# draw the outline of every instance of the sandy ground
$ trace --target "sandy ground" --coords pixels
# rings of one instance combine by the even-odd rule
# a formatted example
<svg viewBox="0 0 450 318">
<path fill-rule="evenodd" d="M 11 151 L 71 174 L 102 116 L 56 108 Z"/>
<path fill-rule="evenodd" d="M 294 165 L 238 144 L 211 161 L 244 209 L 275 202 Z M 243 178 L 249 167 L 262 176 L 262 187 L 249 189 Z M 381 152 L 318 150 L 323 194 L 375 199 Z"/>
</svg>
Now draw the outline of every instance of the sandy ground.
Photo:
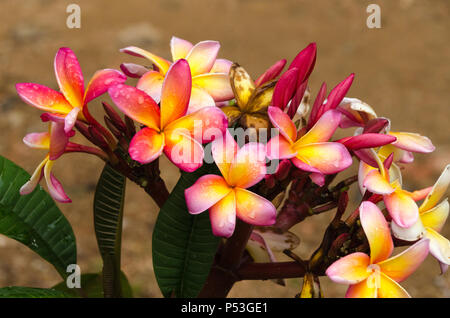
<svg viewBox="0 0 450 318">
<path fill-rule="evenodd" d="M 166 57 L 170 56 L 168 44 L 172 34 L 195 42 L 207 39 L 219 40 L 222 45 L 220 56 L 240 63 L 256 78 L 265 68 L 280 58 L 292 59 L 299 50 L 314 40 L 318 45 L 318 60 L 310 81 L 311 92 L 316 93 L 323 80 L 331 87 L 351 73 L 357 74 L 349 95 L 363 100 L 374 106 L 378 114 L 393 119 L 393 130 L 418 132 L 431 138 L 437 149 L 433 154 L 416 156 L 416 162 L 405 170 L 405 184 L 409 190 L 431 185 L 450 158 L 449 121 L 450 45 L 448 41 L 450 1 L 446 0 L 416 0 L 376 1 L 381 4 L 382 29 L 366 28 L 366 6 L 373 1 L 351 0 L 340 1 L 262 0 L 199 0 L 105 1 L 2 0 L 0 4 L 0 111 L 0 153 L 32 172 L 44 154 L 27 148 L 21 141 L 26 133 L 46 130 L 38 116 L 40 112 L 25 104 L 15 95 L 14 84 L 18 82 L 36 82 L 56 88 L 53 70 L 53 57 L 59 47 L 68 46 L 76 52 L 87 80 L 97 69 L 109 67 L 117 68 L 121 62 L 138 60 L 120 53 L 119 49 L 128 45 L 136 45 Z M 56 163 L 55 171 L 74 203 L 59 206 L 73 226 L 77 238 L 79 263 L 83 272 L 96 272 L 102 269 L 93 231 L 91 208 L 95 186 L 103 164 L 97 159 L 79 155 L 68 155 Z M 123 269 L 132 283 L 135 295 L 145 297 L 161 297 L 152 271 L 151 234 L 157 212 L 156 205 L 134 184 L 129 183 L 125 210 L 123 248 Z M 0 286 L 14 285 L 48 287 L 60 281 L 55 270 L 31 251 L 12 240 L 0 236 Z M 450 275 L 440 276 L 437 263 L 430 257 L 414 275 L 402 284 L 414 297 L 450 297 Z M 240 282 L 232 289 L 230 297 L 292 297 L 299 292 L 301 280 L 288 280 L 287 287 L 276 286 L 271 282 Z M 295 252 L 306 258 L 317 246 L 330 216 L 322 215 L 306 221 L 293 229 L 303 240 Z M 67 29 L 66 24 L 66 6 L 74 1 L 80 5 L 82 16 L 81 29 Z M 321 278 L 326 297 L 343 297 L 346 287 L 330 283 L 329 279 Z M 174 187 L 178 172 L 165 160 L 161 166 L 169 188 Z M 99 104 L 92 104 L 93 113 L 101 114 Z M 443 232 L 449 236 L 450 228 L 448 223 Z"/>
</svg>

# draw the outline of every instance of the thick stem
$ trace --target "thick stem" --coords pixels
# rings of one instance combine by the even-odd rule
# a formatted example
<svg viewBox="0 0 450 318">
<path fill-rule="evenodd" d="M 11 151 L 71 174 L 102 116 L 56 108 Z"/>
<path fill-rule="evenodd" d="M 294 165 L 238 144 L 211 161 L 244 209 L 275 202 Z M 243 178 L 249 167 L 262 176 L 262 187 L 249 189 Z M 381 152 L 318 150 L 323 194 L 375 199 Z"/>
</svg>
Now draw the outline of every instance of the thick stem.
<svg viewBox="0 0 450 318">
<path fill-rule="evenodd" d="M 258 280 L 273 279 L 294 278 L 303 277 L 306 272 L 306 268 L 297 262 L 294 261 L 292 262 L 261 263 L 250 263 L 242 265 L 236 273 L 240 281 L 241 280 Z"/>
<path fill-rule="evenodd" d="M 237 222 L 234 234 L 226 241 L 218 261 L 212 268 L 205 284 L 199 295 L 202 298 L 225 298 L 234 284 L 239 278 L 235 273 L 240 265 L 242 256 L 249 238 L 254 227 L 238 219 Z"/>
</svg>

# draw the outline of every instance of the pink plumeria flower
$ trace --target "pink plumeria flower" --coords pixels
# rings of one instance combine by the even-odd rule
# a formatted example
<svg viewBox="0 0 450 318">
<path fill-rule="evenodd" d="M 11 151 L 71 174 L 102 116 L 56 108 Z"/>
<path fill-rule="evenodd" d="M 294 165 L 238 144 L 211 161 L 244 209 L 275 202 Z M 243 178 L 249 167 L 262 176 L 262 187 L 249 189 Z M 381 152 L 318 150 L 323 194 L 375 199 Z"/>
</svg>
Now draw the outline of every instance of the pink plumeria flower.
<svg viewBox="0 0 450 318">
<path fill-rule="evenodd" d="M 192 77 L 192 87 L 191 98 L 189 103 L 188 114 L 207 106 L 214 106 L 216 102 L 228 101 L 234 97 L 229 81 L 228 73 L 232 63 L 224 59 L 217 59 L 217 55 L 220 48 L 219 42 L 215 41 L 203 41 L 194 45 L 188 41 L 173 36 L 170 43 L 173 62 L 184 59 L 188 62 L 191 69 Z M 145 58 L 151 61 L 156 68 L 142 75 L 136 87 L 142 90 L 154 99 L 159 104 L 162 94 L 163 81 L 172 63 L 163 58 L 137 47 L 130 46 L 120 50 L 131 55 Z M 142 72 L 133 65 L 133 70 L 127 71 L 129 65 L 122 64 L 121 68 L 125 73 Z"/>
<path fill-rule="evenodd" d="M 439 202 L 445 194 L 450 183 L 450 165 L 447 165 L 419 208 L 419 219 L 415 224 L 408 228 L 404 228 L 400 227 L 393 222 L 391 225 L 392 231 L 395 237 L 408 241 L 414 241 L 422 237 L 430 239 L 430 252 L 439 262 L 443 273 L 447 270 L 450 263 L 450 241 L 441 235 L 439 233 L 445 223 L 449 213 L 449 204 L 447 198 Z"/>
<path fill-rule="evenodd" d="M 203 163 L 204 153 L 202 143 L 210 142 L 214 138 L 223 135 L 228 124 L 226 117 L 220 109 L 214 106 L 203 108 L 186 116 L 191 92 L 191 74 L 188 62 L 182 58 L 170 66 L 165 77 L 162 89 L 160 106 L 148 95 L 142 90 L 122 84 L 111 87 L 108 92 L 115 104 L 127 115 L 131 118 L 146 126 L 137 133 L 130 142 L 129 153 L 132 159 L 144 164 L 152 162 L 164 152 L 169 159 L 178 167 L 184 171 L 191 172 L 200 167 Z"/>
<path fill-rule="evenodd" d="M 370 246 L 370 256 L 364 253 L 358 252 L 350 254 L 334 262 L 326 271 L 326 275 L 333 281 L 337 283 L 346 284 L 350 285 L 346 293 L 346 297 L 351 298 L 409 298 L 410 296 L 398 283 L 404 280 L 408 277 L 416 270 L 426 257 L 429 251 L 429 239 L 424 239 L 419 241 L 398 255 L 390 257 L 394 247 L 389 227 L 382 213 L 376 205 L 368 201 L 363 201 L 360 207 L 360 221 Z"/>
<path fill-rule="evenodd" d="M 373 151 L 373 156 L 376 160 L 378 164 L 378 169 L 372 167 L 361 161 L 358 176 L 360 184 L 360 188 L 364 191 L 366 189 L 375 194 L 381 195 L 388 211 L 394 222 L 398 225 L 405 228 L 412 226 L 417 220 L 419 216 L 419 211 L 416 202 L 417 199 L 414 194 L 402 189 L 401 176 L 400 170 L 394 169 L 390 169 L 392 165 L 393 155 L 391 154 L 383 163 L 378 155 Z M 393 172 L 392 176 L 389 172 Z"/>
<path fill-rule="evenodd" d="M 287 114 L 277 107 L 268 107 L 268 114 L 273 126 L 279 129 L 280 134 L 272 138 L 267 144 L 267 154 L 270 159 L 290 159 L 295 166 L 302 170 L 311 172 L 316 183 L 322 183 L 324 174 L 333 174 L 346 169 L 352 164 L 352 158 L 345 146 L 337 142 L 328 142 L 337 128 L 340 121 L 341 114 L 335 110 L 327 111 L 306 134 L 298 138 L 296 126 Z"/>
<path fill-rule="evenodd" d="M 185 190 L 185 196 L 188 209 L 191 214 L 198 214 L 209 209 L 212 230 L 215 236 L 229 237 L 233 234 L 237 217 L 247 223 L 260 226 L 267 226 L 275 224 L 276 209 L 270 201 L 246 189 L 260 182 L 266 174 L 265 151 L 263 144 L 253 142 L 246 144 L 241 149 L 227 131 L 224 138 L 213 141 L 212 146 L 212 154 L 215 162 L 219 168 L 222 176 L 212 174 L 203 176 L 196 181 L 194 185 Z"/>
<path fill-rule="evenodd" d="M 358 127 L 364 127 L 367 123 L 369 121 L 378 117 L 372 107 L 366 103 L 356 98 L 345 97 L 341 102 L 337 108 L 344 116 L 341 117 L 340 128 Z"/>
<path fill-rule="evenodd" d="M 66 133 L 64 129 L 64 118 L 60 116 L 45 113 L 41 116 L 43 121 L 49 121 L 49 128 L 48 132 L 36 133 L 31 133 L 26 135 L 23 140 L 26 145 L 32 148 L 48 150 L 48 153 L 42 162 L 38 166 L 32 175 L 29 181 L 24 184 L 20 190 L 20 195 L 25 195 L 31 193 L 35 188 L 44 176 L 50 195 L 57 201 L 63 203 L 70 203 L 71 199 L 66 194 L 61 184 L 56 178 L 51 171 L 55 161 L 57 159 L 64 153 L 70 137 L 75 133 L 72 129 L 70 132 Z"/>
<path fill-rule="evenodd" d="M 42 110 L 55 114 L 59 114 L 65 116 L 65 124 L 64 129 L 66 133 L 71 131 L 77 119 L 81 120 L 85 120 L 82 110 L 85 105 L 94 99 L 105 93 L 110 86 L 125 82 L 127 78 L 124 74 L 116 70 L 108 69 L 101 70 L 96 72 L 90 81 L 85 91 L 84 80 L 80 65 L 73 51 L 68 48 L 60 48 L 55 57 L 54 64 L 55 74 L 61 93 L 40 84 L 28 83 L 20 83 L 16 84 L 16 89 L 19 96 L 27 103 Z"/>
</svg>

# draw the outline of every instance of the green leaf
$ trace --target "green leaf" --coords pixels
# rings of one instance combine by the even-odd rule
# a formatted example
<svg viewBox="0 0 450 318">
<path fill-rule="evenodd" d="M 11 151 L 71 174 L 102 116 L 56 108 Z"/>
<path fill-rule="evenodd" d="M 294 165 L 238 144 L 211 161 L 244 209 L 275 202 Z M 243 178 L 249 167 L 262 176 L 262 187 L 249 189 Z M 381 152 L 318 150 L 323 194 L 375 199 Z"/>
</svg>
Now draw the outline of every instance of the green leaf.
<svg viewBox="0 0 450 318">
<path fill-rule="evenodd" d="M 0 298 L 68 298 L 72 296 L 60 291 L 53 289 L 36 288 L 15 286 L 13 287 L 8 287 L 0 288 Z"/>
<path fill-rule="evenodd" d="M 58 208 L 50 196 L 39 186 L 30 194 L 22 196 L 19 192 L 21 186 L 29 180 L 30 176 L 27 172 L 4 157 L 0 156 L 0 233 L 18 241 L 27 246 L 46 260 L 53 265 L 63 278 L 67 277 L 66 269 L 69 264 L 76 264 L 77 258 L 76 243 L 74 234 L 70 224 Z"/>
<path fill-rule="evenodd" d="M 86 274 L 82 274 L 80 278 L 81 282 L 81 289 L 73 288 L 68 288 L 65 280 L 56 285 L 51 288 L 62 292 L 71 297 L 98 298 L 104 297 L 103 288 L 102 273 L 88 273 Z M 121 272 L 120 277 L 122 288 L 123 297 L 129 298 L 133 297 L 132 290 L 128 280 L 123 272 Z"/>
<path fill-rule="evenodd" d="M 212 234 L 209 217 L 209 213 L 205 212 L 195 216 L 188 213 L 185 201 L 184 190 L 192 185 L 201 176 L 210 173 L 216 173 L 215 165 L 204 165 L 193 173 L 182 172 L 180 179 L 166 202 L 160 210 L 153 233 L 153 265 L 158 284 L 164 297 L 197 297 L 206 280 L 213 262 L 220 239 Z"/>
<path fill-rule="evenodd" d="M 94 199 L 94 227 L 98 245 L 103 261 L 103 278 L 105 297 L 121 297 L 120 271 L 121 253 L 121 239 L 124 201 L 126 182 L 126 178 L 120 173 L 115 170 L 107 163 L 102 172 L 99 180 L 97 186 Z"/>
</svg>

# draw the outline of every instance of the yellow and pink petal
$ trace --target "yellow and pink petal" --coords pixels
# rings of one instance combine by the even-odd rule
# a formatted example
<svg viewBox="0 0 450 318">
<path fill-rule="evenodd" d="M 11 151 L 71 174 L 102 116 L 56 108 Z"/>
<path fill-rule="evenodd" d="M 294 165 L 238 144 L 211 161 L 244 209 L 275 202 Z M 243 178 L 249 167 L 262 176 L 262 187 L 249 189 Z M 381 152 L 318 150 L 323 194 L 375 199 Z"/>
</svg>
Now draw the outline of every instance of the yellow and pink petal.
<svg viewBox="0 0 450 318">
<path fill-rule="evenodd" d="M 229 238 L 233 234 L 235 226 L 236 220 L 236 199 L 234 191 L 230 191 L 226 196 L 212 206 L 209 211 L 213 235 Z"/>
<path fill-rule="evenodd" d="M 378 298 L 411 298 L 411 296 L 407 293 L 405 289 L 392 279 L 383 273 L 379 273 L 379 279 Z"/>
<path fill-rule="evenodd" d="M 435 147 L 432 143 L 430 139 L 426 137 L 415 133 L 399 132 L 392 132 L 392 130 L 389 134 L 394 136 L 398 139 L 392 144 L 401 149 L 412 152 L 423 153 L 429 153 L 434 151 Z"/>
<path fill-rule="evenodd" d="M 394 247 L 389 226 L 384 216 L 378 207 L 373 203 L 369 201 L 365 201 L 361 203 L 359 210 L 360 212 L 360 221 L 370 246 L 370 255 L 371 265 L 387 259 L 392 253 Z"/>
<path fill-rule="evenodd" d="M 272 203 L 268 200 L 254 193 L 244 189 L 239 188 L 235 188 L 236 198 L 236 209 L 237 217 L 243 221 L 250 224 L 260 226 L 269 226 L 274 224 L 276 220 L 276 209 Z"/>
<path fill-rule="evenodd" d="M 213 98 L 215 102 L 228 101 L 234 97 L 233 92 L 230 85 L 229 77 L 227 73 L 208 73 L 204 74 L 201 74 L 193 77 L 193 85 L 194 85 L 203 89 Z"/>
<path fill-rule="evenodd" d="M 234 159 L 239 149 L 238 145 L 227 129 L 222 138 L 218 138 L 213 141 L 211 146 L 211 150 L 214 161 L 218 167 L 227 182 L 228 182 L 229 170 L 230 166 Z"/>
<path fill-rule="evenodd" d="M 21 187 L 19 191 L 21 195 L 25 195 L 31 193 L 36 187 L 37 186 L 44 175 L 44 168 L 49 159 L 48 154 L 44 159 L 38 166 L 33 173 L 29 180 Z"/>
<path fill-rule="evenodd" d="M 447 199 L 443 201 L 435 207 L 431 209 L 420 214 L 420 218 L 425 227 L 431 228 L 436 231 L 440 232 L 446 221 L 448 217 L 449 213 L 449 204 Z"/>
<path fill-rule="evenodd" d="M 428 210 L 434 207 L 445 194 L 450 183 L 450 164 L 446 166 L 430 192 L 420 207 L 420 211 L 423 212 Z"/>
<path fill-rule="evenodd" d="M 445 265 L 450 265 L 450 241 L 431 228 L 426 228 L 425 238 L 429 239 L 429 243 L 430 253 L 441 263 Z"/>
<path fill-rule="evenodd" d="M 371 273 L 368 269 L 368 267 L 370 264 L 370 257 L 364 253 L 358 252 L 356 253 L 350 254 L 341 258 L 328 267 L 326 271 L 326 275 L 333 281 L 337 283 L 346 284 L 353 285 L 351 284 L 356 284 L 368 278 Z"/>
<path fill-rule="evenodd" d="M 198 214 L 210 208 L 226 196 L 232 191 L 223 177 L 215 175 L 206 175 L 201 177 L 190 187 L 185 190 L 185 197 L 187 206 L 189 213 L 194 214 Z"/>
<path fill-rule="evenodd" d="M 398 226 L 407 228 L 411 226 L 416 222 L 419 217 L 419 210 L 414 200 L 404 191 L 399 188 L 390 194 L 384 195 L 383 198 L 386 207 L 389 213 L 393 220 Z"/>
<path fill-rule="evenodd" d="M 188 106 L 191 93 L 192 79 L 188 61 L 182 59 L 172 64 L 166 75 L 162 86 L 161 97 L 161 128 L 164 129 L 167 125 L 185 115 L 187 111 Z"/>
<path fill-rule="evenodd" d="M 341 116 L 341 113 L 335 110 L 330 110 L 323 114 L 313 127 L 303 136 L 296 142 L 294 148 L 313 143 L 325 142 L 329 140 L 332 136 L 336 130 L 339 124 Z"/>
<path fill-rule="evenodd" d="M 420 266 L 427 256 L 429 251 L 429 245 L 430 241 L 427 239 L 422 239 L 401 253 L 395 256 L 381 262 L 377 263 L 381 271 L 395 281 L 400 282 L 404 280 L 410 276 Z"/>
<path fill-rule="evenodd" d="M 241 188 L 248 188 L 256 184 L 262 180 L 266 174 L 265 155 L 265 146 L 260 143 L 251 142 L 246 144 L 238 151 L 229 168 L 228 178 L 226 178 L 231 186 L 235 186 Z"/>
<path fill-rule="evenodd" d="M 192 75 L 195 76 L 200 74 L 207 73 L 211 70 L 217 57 L 218 52 L 220 48 L 219 42 L 215 41 L 203 41 L 196 44 L 190 51 L 186 56 L 186 60 L 188 61 L 191 68 Z"/>
<path fill-rule="evenodd" d="M 295 125 L 292 121 L 290 117 L 279 108 L 278 107 L 268 106 L 268 115 L 270 120 L 274 127 L 279 129 L 280 133 L 291 143 L 295 142 L 297 139 L 297 129 Z"/>
<path fill-rule="evenodd" d="M 161 96 L 162 88 L 164 80 L 164 76 L 160 73 L 156 71 L 151 70 L 142 75 L 135 87 L 143 91 L 147 94 L 158 104 L 161 100 Z"/>
<path fill-rule="evenodd" d="M 347 298 L 377 298 L 377 286 L 374 284 L 369 283 L 367 279 L 356 284 L 351 285 L 348 289 L 345 296 Z"/>
<path fill-rule="evenodd" d="M 55 57 L 54 66 L 56 77 L 61 91 L 69 103 L 74 107 L 83 107 L 84 87 L 84 81 L 82 72 L 77 58 L 72 50 L 68 48 L 60 48 Z"/>
<path fill-rule="evenodd" d="M 170 62 L 158 56 L 140 48 L 132 46 L 130 46 L 120 50 L 120 52 L 126 53 L 131 55 L 134 56 L 145 58 L 152 62 L 157 68 L 160 73 L 164 75 L 168 70 L 171 64 Z"/>
<path fill-rule="evenodd" d="M 231 67 L 233 63 L 230 61 L 226 59 L 216 59 L 216 60 L 211 70 L 210 69 L 210 73 L 224 73 L 228 75 Z"/>
<path fill-rule="evenodd" d="M 113 69 L 105 69 L 98 71 L 94 74 L 89 83 L 86 89 L 83 100 L 83 104 L 87 104 L 94 99 L 106 93 L 109 87 L 120 84 L 123 84 L 127 79 L 125 75 L 118 71 Z"/>
<path fill-rule="evenodd" d="M 134 87 L 122 84 L 111 86 L 108 90 L 110 96 L 113 101 L 122 112 L 131 118 L 148 127 L 158 131 L 160 130 L 160 109 L 153 99 L 144 92 Z"/>
<path fill-rule="evenodd" d="M 370 171 L 364 179 L 363 186 L 365 188 L 369 190 L 370 192 L 383 195 L 386 194 L 390 194 L 395 191 L 394 190 L 394 189 L 386 179 L 380 174 L 379 170 L 375 169 Z"/>
<path fill-rule="evenodd" d="M 135 134 L 133 138 L 130 143 L 128 151 L 132 159 L 141 163 L 142 164 L 146 164 L 151 162 L 158 158 L 161 154 L 165 146 L 164 133 L 158 132 L 153 129 L 145 127 Z"/>
<path fill-rule="evenodd" d="M 31 148 L 42 149 L 49 149 L 50 145 L 50 134 L 47 132 L 44 132 L 40 133 L 30 133 L 26 135 L 23 139 L 23 141 L 27 146 Z"/>
<path fill-rule="evenodd" d="M 272 137 L 266 145 L 266 149 L 267 157 L 272 160 L 281 159 L 290 159 L 295 157 L 297 153 L 292 149 L 292 145 L 284 136 L 280 135 L 275 135 L 277 136 Z"/>
<path fill-rule="evenodd" d="M 64 203 L 68 203 L 72 202 L 65 192 L 61 184 L 56 178 L 51 171 L 54 163 L 54 161 L 50 160 L 48 160 L 44 168 L 44 175 L 49 193 L 52 197 L 54 199 L 59 202 Z"/>
<path fill-rule="evenodd" d="M 132 78 L 139 78 L 149 71 L 150 70 L 141 65 L 133 63 L 121 63 L 120 68 L 125 75 Z"/>
<path fill-rule="evenodd" d="M 188 54 L 193 47 L 192 43 L 186 40 L 173 36 L 171 39 L 170 44 L 172 59 L 174 62 L 180 59 L 185 59 Z"/>
<path fill-rule="evenodd" d="M 331 174 L 339 172 L 346 169 L 352 164 L 352 160 L 351 156 L 347 150 L 342 144 L 334 142 L 322 142 L 318 143 L 308 144 L 297 147 L 292 146 L 297 153 L 296 158 L 299 160 L 315 169 L 317 171 L 306 170 L 313 172 L 319 172 L 323 174 Z"/>
<path fill-rule="evenodd" d="M 165 146 L 163 151 L 170 161 L 176 165 L 177 167 L 186 172 L 193 172 L 203 165 L 204 150 L 201 144 L 191 136 L 188 130 L 184 129 L 176 129 L 169 131 L 165 131 Z"/>
<path fill-rule="evenodd" d="M 17 83 L 16 86 L 16 90 L 20 98 L 25 102 L 39 109 L 46 111 L 53 112 L 51 113 L 67 114 L 71 111 L 73 107 L 71 105 L 66 99 L 63 94 L 60 93 L 43 85 L 31 83 Z"/>
</svg>

